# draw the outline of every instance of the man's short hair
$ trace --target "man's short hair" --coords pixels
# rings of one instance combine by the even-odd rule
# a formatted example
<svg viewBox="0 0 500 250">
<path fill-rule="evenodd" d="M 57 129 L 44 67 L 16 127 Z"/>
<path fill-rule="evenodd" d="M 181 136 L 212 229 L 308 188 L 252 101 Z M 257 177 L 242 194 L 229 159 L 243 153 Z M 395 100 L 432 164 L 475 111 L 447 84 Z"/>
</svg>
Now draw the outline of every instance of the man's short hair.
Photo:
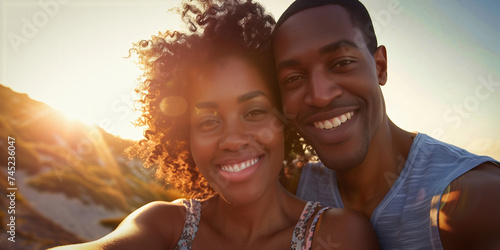
<svg viewBox="0 0 500 250">
<path fill-rule="evenodd" d="M 278 21 L 274 30 L 275 33 L 279 28 L 288 18 L 301 11 L 307 9 L 331 4 L 341 6 L 345 8 L 349 14 L 353 23 L 354 27 L 358 28 L 362 33 L 366 43 L 367 47 L 372 54 L 376 52 L 377 46 L 377 41 L 372 22 L 369 14 L 366 8 L 360 1 L 356 0 L 297 0 L 291 4 L 281 16 Z"/>
</svg>

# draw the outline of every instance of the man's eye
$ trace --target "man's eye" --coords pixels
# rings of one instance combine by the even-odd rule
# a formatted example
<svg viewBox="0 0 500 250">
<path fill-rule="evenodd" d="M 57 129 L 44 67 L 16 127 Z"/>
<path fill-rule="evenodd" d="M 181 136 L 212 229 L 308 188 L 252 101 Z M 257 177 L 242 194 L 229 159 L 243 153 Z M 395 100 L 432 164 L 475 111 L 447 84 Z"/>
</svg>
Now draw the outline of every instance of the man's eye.
<svg viewBox="0 0 500 250">
<path fill-rule="evenodd" d="M 304 79 L 304 76 L 302 75 L 296 75 L 288 77 L 283 81 L 282 80 L 282 85 L 287 88 L 293 88 L 298 86 L 300 82 Z"/>
<path fill-rule="evenodd" d="M 292 77 L 288 77 L 287 80 L 286 78 L 284 82 L 285 84 L 293 82 L 301 79 L 301 76 L 290 76 Z"/>
<path fill-rule="evenodd" d="M 343 60 L 335 64 L 334 64 L 332 68 L 338 68 L 346 66 L 353 63 L 354 61 L 355 60 L 351 60 L 347 59 L 348 60 Z"/>
</svg>

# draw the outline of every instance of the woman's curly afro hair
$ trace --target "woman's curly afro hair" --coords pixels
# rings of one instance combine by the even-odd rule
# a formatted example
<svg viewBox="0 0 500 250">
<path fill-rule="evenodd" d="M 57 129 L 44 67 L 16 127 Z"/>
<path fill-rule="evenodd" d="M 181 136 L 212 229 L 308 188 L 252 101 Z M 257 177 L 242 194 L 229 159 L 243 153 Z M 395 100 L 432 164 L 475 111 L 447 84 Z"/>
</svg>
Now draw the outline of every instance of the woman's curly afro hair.
<svg viewBox="0 0 500 250">
<path fill-rule="evenodd" d="M 195 198 L 207 198 L 213 195 L 214 191 L 197 169 L 192 157 L 189 144 L 189 122 L 186 99 L 183 94 L 189 86 L 189 81 L 194 74 L 204 66 L 216 60 L 232 55 L 240 56 L 256 67 L 268 81 L 270 89 L 274 92 L 278 107 L 281 101 L 275 75 L 273 59 L 270 49 L 270 38 L 275 22 L 271 16 L 265 13 L 262 6 L 249 0 L 245 1 L 234 0 L 217 2 L 213 0 L 199 2 L 185 1 L 179 11 L 182 19 L 189 29 L 187 32 L 171 31 L 162 32 L 148 40 L 143 40 L 133 45 L 129 52 L 137 54 L 138 63 L 143 73 L 135 90 L 140 97 L 135 106 L 141 113 L 135 124 L 144 127 L 144 138 L 128 150 L 130 156 L 138 156 L 143 159 L 145 167 L 155 167 L 157 178 L 164 178 L 166 183 L 173 186 L 187 196 Z M 304 146 L 297 133 L 291 131 L 290 126 L 285 125 L 285 162 L 288 170 L 299 159 L 304 159 Z"/>
</svg>

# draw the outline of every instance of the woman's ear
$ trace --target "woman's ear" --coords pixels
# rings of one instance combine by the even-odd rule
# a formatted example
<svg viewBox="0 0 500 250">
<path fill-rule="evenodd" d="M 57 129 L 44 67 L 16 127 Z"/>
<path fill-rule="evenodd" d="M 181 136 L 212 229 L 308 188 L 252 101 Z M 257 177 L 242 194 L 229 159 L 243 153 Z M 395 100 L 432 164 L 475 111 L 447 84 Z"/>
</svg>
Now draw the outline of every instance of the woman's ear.
<svg viewBox="0 0 500 250">
<path fill-rule="evenodd" d="M 382 45 L 378 47 L 373 56 L 376 64 L 377 75 L 379 83 L 382 86 L 386 84 L 387 80 L 387 57 L 386 50 L 385 46 Z"/>
</svg>

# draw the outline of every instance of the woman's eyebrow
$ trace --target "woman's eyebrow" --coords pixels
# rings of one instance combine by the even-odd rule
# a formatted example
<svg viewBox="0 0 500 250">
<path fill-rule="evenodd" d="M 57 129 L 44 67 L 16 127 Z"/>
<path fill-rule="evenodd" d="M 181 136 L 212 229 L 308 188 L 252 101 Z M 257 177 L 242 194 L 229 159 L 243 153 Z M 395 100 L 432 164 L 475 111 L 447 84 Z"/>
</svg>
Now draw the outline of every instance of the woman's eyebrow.
<svg viewBox="0 0 500 250">
<path fill-rule="evenodd" d="M 194 107 L 198 109 L 214 109 L 218 107 L 218 105 L 214 102 L 201 102 L 194 105 Z"/>
<path fill-rule="evenodd" d="M 259 90 L 255 90 L 257 91 L 252 91 L 242 95 L 238 97 L 237 102 L 240 103 L 244 102 L 257 97 L 260 96 L 264 96 L 268 98 L 269 98 L 269 96 L 263 92 Z M 215 102 L 209 101 L 205 102 L 200 102 L 195 104 L 194 107 L 198 109 L 214 109 L 218 108 L 219 105 Z"/>
<path fill-rule="evenodd" d="M 263 92 L 259 90 L 255 90 L 257 91 L 252 91 L 248 93 L 244 94 L 239 97 L 238 98 L 238 103 L 241 103 L 249 100 L 259 96 L 264 96 L 268 98 L 269 100 L 269 96 Z"/>
</svg>

